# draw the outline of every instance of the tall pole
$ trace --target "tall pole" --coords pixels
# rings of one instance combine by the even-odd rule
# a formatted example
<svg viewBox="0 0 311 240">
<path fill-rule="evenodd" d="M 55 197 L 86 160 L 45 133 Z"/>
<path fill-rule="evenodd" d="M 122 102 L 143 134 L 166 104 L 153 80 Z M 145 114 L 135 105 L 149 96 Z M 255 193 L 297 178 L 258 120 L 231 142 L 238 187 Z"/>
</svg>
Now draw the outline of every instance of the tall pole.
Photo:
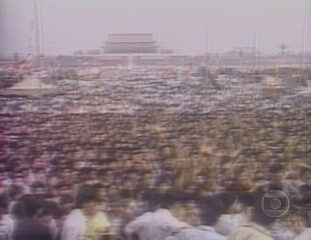
<svg viewBox="0 0 311 240">
<path fill-rule="evenodd" d="M 41 51 L 41 45 L 40 30 L 39 15 L 39 11 L 38 4 L 37 0 L 33 0 L 34 11 L 35 17 L 34 25 L 35 29 L 34 40 L 34 49 L 33 56 L 34 64 L 36 67 L 40 67 L 41 65 L 40 57 Z"/>
<path fill-rule="evenodd" d="M 309 2 L 306 2 L 306 11 L 304 21 L 304 32 L 303 41 L 302 58 L 302 69 L 305 70 L 306 66 L 306 56 L 308 48 L 309 30 L 310 25 L 309 23 L 310 19 L 311 5 L 311 0 L 307 1 Z"/>
<path fill-rule="evenodd" d="M 211 50 L 211 25 L 210 18 L 208 18 L 207 21 L 208 23 L 207 24 L 206 39 L 206 53 L 209 54 L 210 54 Z"/>
<path fill-rule="evenodd" d="M 253 71 L 256 72 L 258 67 L 258 47 L 259 29 L 259 16 L 258 12 L 259 6 L 259 2 L 258 0 L 256 1 L 255 18 L 255 27 L 253 39 L 253 54 L 254 60 Z"/>
<path fill-rule="evenodd" d="M 38 13 L 39 19 L 38 17 L 39 27 L 40 25 L 39 29 L 40 42 L 41 49 L 40 49 L 41 51 L 40 53 L 43 57 L 45 52 L 44 37 L 44 30 L 43 32 L 44 28 L 42 19 L 42 13 L 41 9 L 40 2 L 37 2 L 38 6 Z"/>
<path fill-rule="evenodd" d="M 211 36 L 211 16 L 209 10 L 207 13 L 206 21 L 207 21 L 206 38 L 206 50 L 204 64 L 206 68 L 210 62 L 211 54 L 211 43 L 212 45 Z"/>
</svg>

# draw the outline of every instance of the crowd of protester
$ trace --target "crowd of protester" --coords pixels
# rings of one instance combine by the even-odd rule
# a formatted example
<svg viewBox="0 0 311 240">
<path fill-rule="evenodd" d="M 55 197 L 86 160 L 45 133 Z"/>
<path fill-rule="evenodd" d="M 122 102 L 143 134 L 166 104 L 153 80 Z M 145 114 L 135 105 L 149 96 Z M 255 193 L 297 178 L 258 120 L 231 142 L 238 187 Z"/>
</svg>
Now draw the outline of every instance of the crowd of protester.
<svg viewBox="0 0 311 240">
<path fill-rule="evenodd" d="M 0 178 L 0 206 L 1 210 L 0 239 L 26 240 L 137 239 L 141 240 L 214 239 L 245 240 L 259 239 L 296 240 L 311 239 L 310 223 L 311 171 L 310 156 L 311 112 L 310 97 L 297 97 L 281 102 L 279 96 L 273 95 L 275 105 L 263 108 L 255 97 L 245 99 L 231 98 L 228 102 L 217 103 L 217 108 L 209 112 L 194 111 L 172 112 L 170 108 L 142 108 L 134 114 L 124 113 L 72 113 L 64 112 L 57 114 L 46 111 L 23 112 L 1 111 L 0 122 Z M 282 191 L 290 198 L 290 206 L 285 215 L 271 218 L 262 208 L 270 208 L 271 198 L 265 199 L 265 194 L 272 191 Z M 12 100 L 12 96 L 1 97 L 2 106 Z M 31 99 L 32 104 L 42 105 L 43 99 Z M 281 200 L 280 211 L 286 208 Z M 18 101 L 24 102 L 20 96 Z"/>
</svg>

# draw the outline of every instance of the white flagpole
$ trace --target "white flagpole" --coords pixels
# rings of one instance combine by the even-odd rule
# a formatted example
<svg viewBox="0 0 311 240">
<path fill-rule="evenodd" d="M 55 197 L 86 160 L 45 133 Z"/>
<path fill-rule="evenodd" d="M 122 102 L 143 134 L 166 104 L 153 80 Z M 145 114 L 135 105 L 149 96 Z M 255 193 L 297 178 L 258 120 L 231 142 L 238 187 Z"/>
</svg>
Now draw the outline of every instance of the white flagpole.
<svg viewBox="0 0 311 240">
<path fill-rule="evenodd" d="M 33 56 L 35 60 L 35 65 L 40 67 L 41 66 L 40 61 L 41 46 L 40 37 L 40 32 L 39 17 L 39 13 L 38 4 L 37 0 L 33 0 L 34 11 L 35 17 L 35 29 L 34 46 L 34 56 Z"/>
<path fill-rule="evenodd" d="M 257 0 L 256 4 L 255 15 L 255 27 L 253 43 L 254 55 L 254 63 L 253 70 L 254 72 L 258 70 L 258 48 L 259 28 L 259 16 L 258 12 L 259 6 L 259 1 Z"/>
<path fill-rule="evenodd" d="M 310 16 L 311 0 L 309 0 L 308 3 L 306 1 L 306 11 L 304 19 L 304 32 L 303 41 L 302 58 L 302 69 L 305 70 L 306 66 L 306 54 L 308 49 L 308 45 L 309 31 L 310 23 L 309 25 Z"/>
<path fill-rule="evenodd" d="M 41 2 L 37 2 L 38 6 L 38 12 L 39 20 L 38 18 L 39 27 L 40 45 L 41 47 L 40 52 L 41 50 L 40 54 L 43 55 L 44 55 L 45 50 L 44 41 L 44 32 L 42 17 L 42 11 L 40 3 Z"/>
</svg>

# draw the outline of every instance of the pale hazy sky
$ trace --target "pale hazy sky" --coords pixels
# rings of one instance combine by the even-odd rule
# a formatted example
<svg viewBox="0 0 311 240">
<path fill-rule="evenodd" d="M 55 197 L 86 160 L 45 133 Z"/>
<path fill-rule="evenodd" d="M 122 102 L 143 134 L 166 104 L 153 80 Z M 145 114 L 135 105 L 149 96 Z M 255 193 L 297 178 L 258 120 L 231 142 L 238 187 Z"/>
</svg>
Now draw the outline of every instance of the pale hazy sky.
<svg viewBox="0 0 311 240">
<path fill-rule="evenodd" d="M 279 51 L 278 47 L 283 43 L 287 45 L 291 51 L 302 51 L 304 27 L 311 5 L 310 0 L 38 0 L 41 7 L 45 54 L 70 54 L 76 50 L 99 49 L 109 33 L 153 33 L 162 48 L 173 48 L 177 53 L 198 54 L 206 52 L 208 29 L 210 34 L 210 48 L 212 52 L 223 52 L 241 47 L 253 47 L 256 22 L 259 30 L 258 46 L 260 51 L 264 53 L 271 53 Z M 17 51 L 24 54 L 29 52 L 29 40 L 32 34 L 31 29 L 31 23 L 34 16 L 33 0 L 0 0 L 0 54 L 11 54 Z"/>
</svg>

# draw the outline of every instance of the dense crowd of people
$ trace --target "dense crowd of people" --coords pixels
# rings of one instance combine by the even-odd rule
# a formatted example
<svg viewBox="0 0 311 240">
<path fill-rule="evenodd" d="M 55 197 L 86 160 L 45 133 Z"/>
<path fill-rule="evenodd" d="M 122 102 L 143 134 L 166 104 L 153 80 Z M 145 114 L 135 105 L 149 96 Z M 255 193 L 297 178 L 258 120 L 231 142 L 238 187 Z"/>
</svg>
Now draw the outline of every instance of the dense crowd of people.
<svg viewBox="0 0 311 240">
<path fill-rule="evenodd" d="M 152 107 L 140 106 L 135 114 L 116 112 L 64 112 L 73 104 L 57 113 L 42 107 L 46 98 L 51 102 L 59 96 L 35 98 L 11 96 L 1 96 L 0 134 L 1 210 L 0 239 L 24 240 L 33 239 L 43 240 L 120 239 L 158 240 L 197 239 L 224 239 L 235 240 L 258 239 L 297 240 L 310 239 L 311 170 L 310 159 L 311 110 L 310 95 L 285 98 L 281 93 L 263 96 L 257 92 L 241 92 L 223 99 L 219 90 L 212 89 L 206 97 L 204 88 L 179 83 L 175 90 L 180 89 L 185 85 L 190 89 L 197 89 L 188 92 L 191 103 L 186 102 L 187 109 L 181 111 L 162 105 Z M 14 101 L 21 105 L 25 103 L 40 106 L 30 111 L 13 111 Z M 199 102 L 214 98 L 215 107 L 205 112 Z M 290 206 L 279 196 L 264 195 L 281 191 L 289 198 Z M 74 100 L 65 94 L 63 105 Z M 271 211 L 285 213 L 277 217 L 269 215 Z M 115 88 L 114 94 L 127 94 L 122 87 L 119 93 Z M 280 206 L 274 207 L 273 201 L 279 199 Z M 245 89 L 254 90 L 251 83 Z M 83 102 L 83 96 L 78 96 L 78 100 Z M 163 91 L 158 84 L 159 92 Z"/>
</svg>

